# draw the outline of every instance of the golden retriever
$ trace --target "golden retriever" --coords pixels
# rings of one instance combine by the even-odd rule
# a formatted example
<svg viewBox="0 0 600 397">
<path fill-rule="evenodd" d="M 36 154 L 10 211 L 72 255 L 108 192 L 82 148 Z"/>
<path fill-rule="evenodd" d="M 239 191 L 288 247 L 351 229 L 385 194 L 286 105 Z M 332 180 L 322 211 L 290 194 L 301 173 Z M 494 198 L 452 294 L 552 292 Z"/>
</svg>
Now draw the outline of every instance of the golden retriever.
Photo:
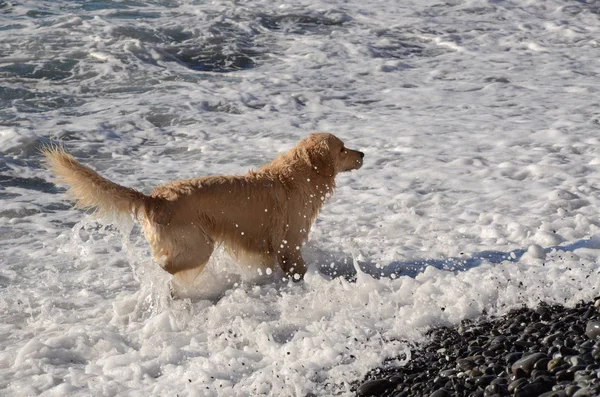
<svg viewBox="0 0 600 397">
<path fill-rule="evenodd" d="M 132 214 L 140 221 L 154 258 L 161 263 L 162 268 L 174 276 L 172 282 L 178 285 L 191 285 L 207 263 L 216 245 L 222 244 L 237 261 L 244 264 L 267 267 L 278 263 L 286 275 L 295 280 L 302 279 L 307 269 L 300 248 L 306 240 L 311 227 L 326 199 L 333 193 L 336 175 L 340 172 L 358 169 L 362 166 L 364 153 L 346 148 L 341 140 L 329 133 L 315 133 L 300 141 L 294 148 L 255 171 L 239 176 L 213 176 L 172 182 L 155 188 L 150 195 L 113 183 L 79 162 L 60 147 L 43 148 L 49 167 L 60 181 L 70 186 L 68 192 L 74 199 L 78 208 L 94 208 L 101 214 Z"/>
</svg>

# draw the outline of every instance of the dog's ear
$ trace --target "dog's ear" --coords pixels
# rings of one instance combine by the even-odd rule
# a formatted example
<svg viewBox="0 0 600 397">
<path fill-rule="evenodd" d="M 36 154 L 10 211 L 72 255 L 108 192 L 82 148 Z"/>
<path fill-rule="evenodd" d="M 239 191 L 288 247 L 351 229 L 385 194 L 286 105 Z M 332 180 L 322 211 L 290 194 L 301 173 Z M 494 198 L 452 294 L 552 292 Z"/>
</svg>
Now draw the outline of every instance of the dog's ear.
<svg viewBox="0 0 600 397">
<path fill-rule="evenodd" d="M 305 148 L 310 165 L 318 174 L 330 177 L 335 177 L 335 167 L 334 162 L 328 142 L 328 140 L 324 138 L 323 134 L 311 134 L 307 140 Z"/>
</svg>

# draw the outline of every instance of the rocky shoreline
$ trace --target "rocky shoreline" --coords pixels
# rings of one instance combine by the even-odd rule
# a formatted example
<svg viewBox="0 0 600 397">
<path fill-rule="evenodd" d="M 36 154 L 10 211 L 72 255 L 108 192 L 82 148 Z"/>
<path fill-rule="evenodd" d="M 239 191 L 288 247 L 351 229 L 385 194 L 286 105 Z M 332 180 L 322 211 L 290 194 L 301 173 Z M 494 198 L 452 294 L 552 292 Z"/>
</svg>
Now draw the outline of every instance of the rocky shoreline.
<svg viewBox="0 0 600 397">
<path fill-rule="evenodd" d="M 410 396 L 447 397 L 473 396 L 568 397 L 600 396 L 600 297 L 590 302 L 581 303 L 573 308 L 542 303 L 535 309 L 524 308 L 513 310 L 504 316 L 473 321 L 464 321 L 457 327 L 452 328 L 444 327 L 428 331 L 428 343 L 416 347 L 411 351 L 411 358 L 405 367 L 397 368 L 379 368 L 372 371 L 362 382 L 357 384 L 356 395 L 361 396 L 406 397 Z"/>
</svg>

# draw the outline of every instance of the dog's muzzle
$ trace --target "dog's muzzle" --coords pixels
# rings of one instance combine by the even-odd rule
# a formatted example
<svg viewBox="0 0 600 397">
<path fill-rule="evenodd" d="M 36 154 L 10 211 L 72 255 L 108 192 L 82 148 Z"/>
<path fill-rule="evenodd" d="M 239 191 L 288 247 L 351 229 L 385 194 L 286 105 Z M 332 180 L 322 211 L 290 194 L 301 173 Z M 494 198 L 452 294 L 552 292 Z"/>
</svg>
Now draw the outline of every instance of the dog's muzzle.
<svg viewBox="0 0 600 397">
<path fill-rule="evenodd" d="M 358 169 L 362 167 L 363 163 L 364 153 L 359 151 L 352 151 L 359 157 L 356 161 L 357 166 L 354 168 L 352 169 Z"/>
</svg>

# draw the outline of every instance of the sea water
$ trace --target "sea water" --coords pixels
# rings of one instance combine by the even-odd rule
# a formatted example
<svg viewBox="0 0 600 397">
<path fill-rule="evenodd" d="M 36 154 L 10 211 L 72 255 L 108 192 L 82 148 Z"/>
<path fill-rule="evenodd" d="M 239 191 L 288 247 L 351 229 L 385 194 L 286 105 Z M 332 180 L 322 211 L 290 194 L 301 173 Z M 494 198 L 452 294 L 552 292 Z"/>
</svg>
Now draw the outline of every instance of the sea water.
<svg viewBox="0 0 600 397">
<path fill-rule="evenodd" d="M 599 217 L 600 210 L 599 5 L 592 1 L 356 1 L 203 1 L 181 0 L 127 1 L 0 1 L 0 396 L 261 396 L 352 395 L 352 385 L 376 365 L 401 365 L 410 359 L 410 345 L 423 340 L 425 330 L 544 301 L 570 305 L 598 295 Z M 218 250 L 198 282 L 198 300 L 172 301 L 167 276 L 153 260 L 137 224 L 126 222 L 112 223 L 74 209 L 44 166 L 38 149 L 44 144 L 61 143 L 78 159 L 112 180 L 148 193 L 157 184 L 196 176 L 239 173 L 258 167 L 291 147 L 311 131 L 330 131 L 366 155 L 362 169 L 338 176 L 336 192 L 321 213 L 303 250 L 310 268 L 304 283 L 282 282 L 278 271 L 252 274 Z"/>
</svg>

